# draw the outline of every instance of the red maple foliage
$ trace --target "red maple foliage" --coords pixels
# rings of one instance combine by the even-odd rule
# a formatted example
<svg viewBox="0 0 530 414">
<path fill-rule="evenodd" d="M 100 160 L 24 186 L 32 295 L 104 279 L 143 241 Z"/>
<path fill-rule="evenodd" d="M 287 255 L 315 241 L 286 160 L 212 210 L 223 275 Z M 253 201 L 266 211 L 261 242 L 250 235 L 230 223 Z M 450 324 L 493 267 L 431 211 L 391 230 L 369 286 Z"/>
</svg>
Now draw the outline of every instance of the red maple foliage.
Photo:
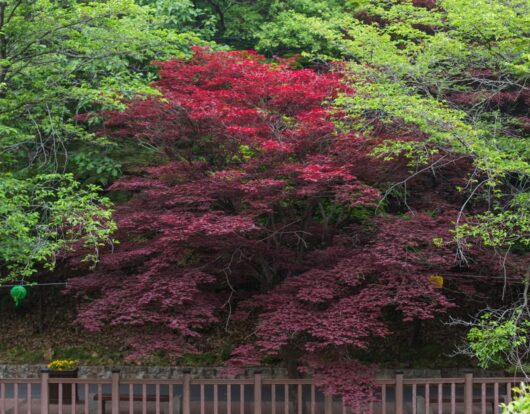
<svg viewBox="0 0 530 414">
<path fill-rule="evenodd" d="M 131 101 L 126 111 L 107 113 L 103 133 L 118 139 L 138 139 L 164 152 L 167 162 L 120 179 L 110 189 L 132 191 L 133 198 L 116 209 L 120 243 L 116 252 L 104 254 L 97 271 L 71 281 L 71 290 L 95 297 L 81 308 L 79 320 L 87 329 L 97 330 L 106 325 L 146 328 L 144 334 L 131 337 L 132 357 L 144 356 L 147 348 L 177 354 L 190 351 L 192 340 L 212 325 L 246 319 L 255 324 L 255 333 L 233 350 L 230 367 L 259 365 L 268 355 L 295 362 L 300 370 L 312 369 L 327 393 L 340 393 L 353 404 L 368 383 L 350 375 L 351 381 L 344 381 L 344 372 L 360 367 L 352 358 L 352 349 L 367 349 L 374 340 L 393 334 L 383 313 L 393 311 L 405 321 L 432 318 L 452 305 L 429 279 L 431 274 L 454 266 L 455 256 L 449 243 L 433 243 L 437 239 L 449 240 L 453 208 L 445 186 L 438 185 L 416 204 L 423 212 L 375 217 L 373 213 L 381 196 L 377 186 L 407 172 L 404 163 L 388 167 L 369 156 L 373 144 L 364 137 L 339 131 L 333 121 L 341 116 L 328 110 L 328 101 L 339 91 L 345 91 L 339 71 L 320 73 L 307 69 L 295 70 L 286 62 L 269 63 L 253 52 L 215 52 L 196 48 L 192 60 L 159 62 L 160 78 L 155 84 L 163 96 Z"/>
</svg>

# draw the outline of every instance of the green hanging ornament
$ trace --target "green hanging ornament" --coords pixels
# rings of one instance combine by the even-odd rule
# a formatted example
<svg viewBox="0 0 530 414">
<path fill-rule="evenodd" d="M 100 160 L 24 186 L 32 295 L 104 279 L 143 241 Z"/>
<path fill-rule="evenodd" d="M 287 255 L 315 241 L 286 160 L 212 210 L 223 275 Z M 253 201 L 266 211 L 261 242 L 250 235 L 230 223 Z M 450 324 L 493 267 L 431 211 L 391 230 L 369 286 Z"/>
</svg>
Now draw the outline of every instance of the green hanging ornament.
<svg viewBox="0 0 530 414">
<path fill-rule="evenodd" d="M 19 306 L 20 302 L 27 296 L 27 290 L 24 286 L 20 285 L 16 285 L 11 288 L 10 293 L 11 296 L 15 302 L 15 306 Z"/>
</svg>

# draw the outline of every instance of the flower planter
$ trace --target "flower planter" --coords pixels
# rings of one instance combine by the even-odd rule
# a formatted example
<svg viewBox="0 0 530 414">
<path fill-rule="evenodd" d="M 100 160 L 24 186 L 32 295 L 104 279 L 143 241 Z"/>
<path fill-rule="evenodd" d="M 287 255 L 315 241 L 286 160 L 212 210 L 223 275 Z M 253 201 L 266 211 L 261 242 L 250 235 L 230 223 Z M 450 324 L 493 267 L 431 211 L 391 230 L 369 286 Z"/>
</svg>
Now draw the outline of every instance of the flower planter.
<svg viewBox="0 0 530 414">
<path fill-rule="evenodd" d="M 78 402 L 77 391 L 77 384 L 62 384 L 62 404 L 72 404 L 72 389 L 73 385 L 75 388 L 74 392 L 75 394 L 74 398 L 75 398 L 74 402 Z M 49 378 L 77 378 L 78 374 L 78 369 L 73 370 L 63 371 L 55 371 L 53 370 L 49 371 Z M 49 384 L 49 402 L 53 404 L 59 403 L 59 384 Z"/>
</svg>

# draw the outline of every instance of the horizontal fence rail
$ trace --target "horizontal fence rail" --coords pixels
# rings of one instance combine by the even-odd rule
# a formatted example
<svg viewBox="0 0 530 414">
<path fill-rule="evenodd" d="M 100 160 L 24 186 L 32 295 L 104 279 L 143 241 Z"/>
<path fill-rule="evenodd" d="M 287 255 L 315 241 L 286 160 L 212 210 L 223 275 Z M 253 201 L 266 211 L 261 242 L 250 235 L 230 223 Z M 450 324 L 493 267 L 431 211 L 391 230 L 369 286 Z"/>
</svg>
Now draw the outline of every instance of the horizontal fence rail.
<svg viewBox="0 0 530 414">
<path fill-rule="evenodd" d="M 393 378 L 376 380 L 372 395 L 352 407 L 346 405 L 340 397 L 324 395 L 311 379 L 269 379 L 257 374 L 251 379 L 208 379 L 192 378 L 189 373 L 178 379 L 121 379 L 119 370 L 113 370 L 110 379 L 50 378 L 49 372 L 44 369 L 40 379 L 0 379 L 0 414 L 501 414 L 500 404 L 512 401 L 512 387 L 526 381 L 522 378 L 475 378 L 470 372 L 459 378 L 406 378 L 400 373 Z"/>
</svg>

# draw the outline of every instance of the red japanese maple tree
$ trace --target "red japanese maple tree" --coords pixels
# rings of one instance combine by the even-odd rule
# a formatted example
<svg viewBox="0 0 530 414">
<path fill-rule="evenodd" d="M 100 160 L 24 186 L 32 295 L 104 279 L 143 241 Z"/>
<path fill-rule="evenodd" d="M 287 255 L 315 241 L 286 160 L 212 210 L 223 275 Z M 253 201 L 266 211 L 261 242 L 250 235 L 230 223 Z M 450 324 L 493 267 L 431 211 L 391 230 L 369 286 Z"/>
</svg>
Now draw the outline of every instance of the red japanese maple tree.
<svg viewBox="0 0 530 414">
<path fill-rule="evenodd" d="M 385 165 L 369 156 L 373 143 L 358 135 L 340 132 L 335 125 L 341 114 L 329 111 L 328 102 L 339 90 L 350 94 L 341 83 L 340 70 L 320 73 L 307 69 L 291 69 L 289 62 L 268 62 L 253 52 L 215 52 L 196 48 L 192 60 L 159 62 L 160 80 L 154 84 L 163 96 L 133 100 L 126 111 L 108 113 L 102 132 L 117 139 L 139 139 L 163 152 L 166 162 L 126 176 L 112 185 L 111 190 L 132 191 L 133 198 L 116 209 L 120 243 L 116 251 L 104 254 L 98 270 L 72 281 L 72 290 L 80 294 L 97 294 L 80 309 L 79 321 L 88 329 L 97 330 L 106 325 L 129 327 L 134 358 L 159 349 L 174 355 L 192 351 L 194 340 L 209 326 L 246 319 L 255 325 L 255 332 L 235 348 L 229 366 L 238 367 L 260 364 L 266 356 L 278 357 L 300 370 L 312 369 L 326 392 L 343 394 L 347 402 L 357 401 L 370 376 L 350 375 L 361 370 L 351 354 L 354 349 L 367 349 L 374 340 L 393 334 L 383 312 L 394 311 L 405 321 L 432 318 L 452 305 L 429 279 L 432 273 L 455 265 L 451 246 L 433 240 L 449 240 L 453 208 L 443 187 L 418 200 L 418 213 L 380 216 L 372 214 L 381 197 L 377 187 L 407 172 L 403 164 Z M 434 215 L 431 206 L 437 193 L 441 200 Z"/>
</svg>

